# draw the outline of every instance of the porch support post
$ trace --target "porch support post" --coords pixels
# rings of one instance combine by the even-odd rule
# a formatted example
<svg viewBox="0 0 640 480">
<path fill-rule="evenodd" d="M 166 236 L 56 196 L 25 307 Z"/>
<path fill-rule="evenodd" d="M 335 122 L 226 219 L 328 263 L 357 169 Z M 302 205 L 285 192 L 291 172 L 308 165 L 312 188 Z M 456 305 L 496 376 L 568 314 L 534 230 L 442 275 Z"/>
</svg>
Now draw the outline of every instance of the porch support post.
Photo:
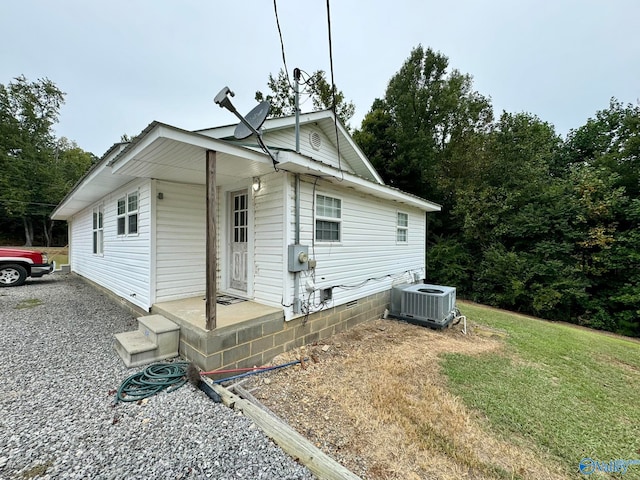
<svg viewBox="0 0 640 480">
<path fill-rule="evenodd" d="M 216 306 L 217 290 L 216 286 L 217 272 L 217 254 L 216 250 L 217 242 L 216 214 L 218 202 L 217 198 L 216 179 L 216 152 L 211 150 L 207 150 L 206 155 L 206 265 L 206 330 L 212 330 L 216 328 Z"/>
</svg>

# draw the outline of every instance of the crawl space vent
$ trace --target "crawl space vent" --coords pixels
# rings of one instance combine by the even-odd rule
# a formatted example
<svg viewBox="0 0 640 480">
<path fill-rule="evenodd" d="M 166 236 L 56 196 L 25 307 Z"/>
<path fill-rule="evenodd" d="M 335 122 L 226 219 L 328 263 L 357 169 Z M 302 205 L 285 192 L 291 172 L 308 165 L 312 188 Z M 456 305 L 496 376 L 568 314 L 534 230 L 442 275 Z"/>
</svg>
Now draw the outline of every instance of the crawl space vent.
<svg viewBox="0 0 640 480">
<path fill-rule="evenodd" d="M 309 140 L 311 147 L 315 150 L 320 150 L 322 143 L 322 138 L 320 134 L 316 131 L 312 131 L 309 135 Z"/>
</svg>

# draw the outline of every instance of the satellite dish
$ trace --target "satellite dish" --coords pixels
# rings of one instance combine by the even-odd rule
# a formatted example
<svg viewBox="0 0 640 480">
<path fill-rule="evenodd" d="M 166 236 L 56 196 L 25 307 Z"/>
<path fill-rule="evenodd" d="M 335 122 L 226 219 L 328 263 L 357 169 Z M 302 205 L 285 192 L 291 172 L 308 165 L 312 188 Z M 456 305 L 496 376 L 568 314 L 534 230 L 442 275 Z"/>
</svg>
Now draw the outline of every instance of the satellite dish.
<svg viewBox="0 0 640 480">
<path fill-rule="evenodd" d="M 266 154 L 267 153 L 273 162 L 274 168 L 278 171 L 276 167 L 278 161 L 263 141 L 261 132 L 259 130 L 266 118 L 270 110 L 270 105 L 268 101 L 263 101 L 249 112 L 246 118 L 238 113 L 228 96 L 234 96 L 234 94 L 228 87 L 224 87 L 214 98 L 214 102 L 222 108 L 226 108 L 240 119 L 241 123 L 237 125 L 233 135 L 240 140 L 247 138 L 254 133 L 257 137 L 257 142 Z"/>
<path fill-rule="evenodd" d="M 249 124 L 252 128 L 248 126 L 243 122 L 238 124 L 234 132 L 234 136 L 239 140 L 245 139 L 259 130 L 269 113 L 271 106 L 269 102 L 265 100 L 252 109 L 244 118 L 244 121 Z"/>
</svg>

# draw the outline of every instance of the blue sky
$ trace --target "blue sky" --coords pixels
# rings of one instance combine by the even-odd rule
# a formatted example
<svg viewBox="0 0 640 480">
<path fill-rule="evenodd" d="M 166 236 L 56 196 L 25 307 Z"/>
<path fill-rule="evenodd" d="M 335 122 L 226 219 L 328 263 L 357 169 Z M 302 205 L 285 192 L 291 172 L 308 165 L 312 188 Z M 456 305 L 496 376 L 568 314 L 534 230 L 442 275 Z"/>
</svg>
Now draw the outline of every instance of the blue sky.
<svg viewBox="0 0 640 480">
<path fill-rule="evenodd" d="M 233 100 L 239 111 L 248 112 L 254 105 L 255 90 L 265 90 L 268 73 L 276 73 L 283 65 L 272 0 L 217 1 L 191 0 L 122 0 L 100 1 L 74 0 L 24 0 L 2 2 L 3 43 L 0 49 L 0 83 L 6 84 L 21 73 L 31 80 L 48 77 L 67 93 L 56 134 L 76 141 L 81 148 L 100 155 L 123 134 L 135 135 L 154 119 L 189 130 L 236 122 L 236 118 L 213 103 L 213 96 L 227 84 L 236 94 Z M 473 76 L 475 90 L 491 98 L 495 111 L 530 112 L 553 124 L 561 135 L 583 124 L 614 97 L 626 103 L 636 103 L 640 97 L 640 3 L 635 0 L 523 0 L 449 1 L 417 0 L 371 1 L 331 0 L 331 16 L 335 83 L 357 107 L 351 125 L 357 128 L 376 97 L 383 97 L 388 81 L 418 44 L 440 51 L 450 59 L 450 66 Z M 329 71 L 326 0 L 276 0 L 289 70 L 297 67 L 309 72 L 321 69 Z"/>
</svg>

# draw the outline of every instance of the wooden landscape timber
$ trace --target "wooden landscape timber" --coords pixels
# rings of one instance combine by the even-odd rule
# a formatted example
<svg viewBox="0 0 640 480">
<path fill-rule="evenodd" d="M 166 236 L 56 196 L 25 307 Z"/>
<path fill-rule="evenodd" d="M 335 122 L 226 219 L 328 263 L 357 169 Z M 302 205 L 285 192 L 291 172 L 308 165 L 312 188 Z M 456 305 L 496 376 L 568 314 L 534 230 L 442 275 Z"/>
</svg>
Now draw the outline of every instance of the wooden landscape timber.
<svg viewBox="0 0 640 480">
<path fill-rule="evenodd" d="M 259 428 L 288 454 L 305 466 L 320 479 L 335 480 L 359 480 L 360 478 L 313 445 L 309 441 L 280 419 L 267 412 L 255 404 L 234 394 L 222 386 L 215 384 L 209 379 L 203 378 L 221 397 L 224 404 L 229 407 L 240 411 L 255 422 Z"/>
</svg>

